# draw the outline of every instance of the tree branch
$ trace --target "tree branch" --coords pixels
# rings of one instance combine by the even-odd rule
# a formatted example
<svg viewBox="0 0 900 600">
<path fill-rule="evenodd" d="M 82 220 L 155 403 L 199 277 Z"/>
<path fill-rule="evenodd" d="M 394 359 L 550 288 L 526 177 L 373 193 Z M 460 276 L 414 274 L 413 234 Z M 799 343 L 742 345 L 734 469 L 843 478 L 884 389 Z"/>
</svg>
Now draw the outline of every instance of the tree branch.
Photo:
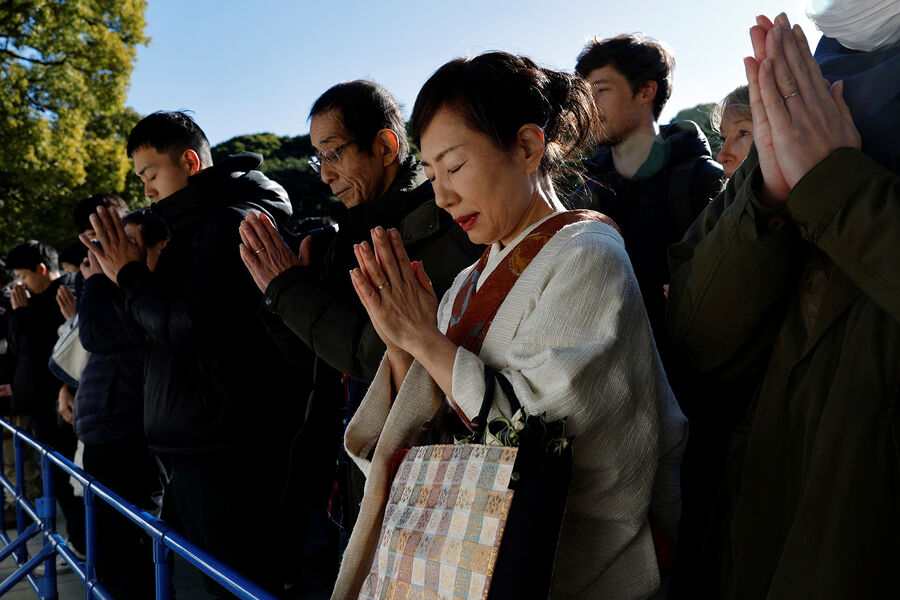
<svg viewBox="0 0 900 600">
<path fill-rule="evenodd" d="M 64 64 L 66 61 L 66 57 L 56 60 L 46 60 L 24 56 L 5 48 L 0 48 L 0 54 L 5 54 L 17 60 L 22 60 L 36 64 L 39 64 L 47 66 L 55 66 Z"/>
</svg>

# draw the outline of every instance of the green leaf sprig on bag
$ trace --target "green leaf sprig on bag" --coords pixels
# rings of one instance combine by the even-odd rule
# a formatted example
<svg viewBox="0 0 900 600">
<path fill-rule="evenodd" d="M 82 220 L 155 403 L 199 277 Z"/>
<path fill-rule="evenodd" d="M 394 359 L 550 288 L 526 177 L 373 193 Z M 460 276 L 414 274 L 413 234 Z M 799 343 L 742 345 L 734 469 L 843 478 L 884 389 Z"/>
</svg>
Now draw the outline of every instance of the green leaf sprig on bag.
<svg viewBox="0 0 900 600">
<path fill-rule="evenodd" d="M 527 415 L 521 407 L 511 418 L 500 416 L 488 422 L 485 444 L 491 446 L 524 447 L 543 448 L 548 455 L 561 457 L 564 453 L 573 451 L 573 444 L 574 436 L 565 436 L 566 417 L 551 422 L 546 419 L 546 412 L 539 415 Z M 461 444 L 472 443 L 472 435 L 455 438 L 455 444 Z"/>
</svg>

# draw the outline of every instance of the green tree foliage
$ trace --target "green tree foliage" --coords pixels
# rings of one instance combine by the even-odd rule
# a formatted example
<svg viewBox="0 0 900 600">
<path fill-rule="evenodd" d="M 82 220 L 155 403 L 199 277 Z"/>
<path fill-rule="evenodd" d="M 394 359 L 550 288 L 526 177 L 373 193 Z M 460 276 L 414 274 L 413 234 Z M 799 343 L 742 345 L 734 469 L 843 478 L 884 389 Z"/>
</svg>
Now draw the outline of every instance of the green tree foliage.
<svg viewBox="0 0 900 600">
<path fill-rule="evenodd" d="M 134 182 L 126 183 L 131 164 L 124 152 L 125 138 L 140 116 L 123 106 L 137 46 L 148 42 L 144 35 L 145 0 L 3 0 L 0 10 L 0 204 L 0 248 L 7 249 L 22 239 L 37 238 L 58 245 L 73 238 L 71 208 L 81 198 L 95 192 L 114 191 L 126 194 L 129 200 L 144 199 L 141 192 L 136 198 Z"/>
<path fill-rule="evenodd" d="M 240 152 L 256 152 L 262 154 L 265 160 L 261 169 L 267 176 L 281 184 L 288 193 L 291 199 L 295 215 L 304 217 L 331 214 L 335 203 L 339 202 L 330 192 L 319 176 L 308 164 L 308 159 L 314 152 L 308 135 L 292 137 L 288 136 L 280 136 L 270 133 L 261 133 L 239 136 L 221 143 L 212 148 L 213 161 L 217 162 L 229 155 Z"/>
<path fill-rule="evenodd" d="M 710 116 L 713 110 L 717 106 L 716 102 L 699 104 L 692 108 L 682 109 L 670 122 L 690 120 L 696 123 L 706 136 L 712 149 L 712 156 L 715 157 L 718 153 L 721 146 L 721 140 L 718 134 L 712 127 L 710 120 Z"/>
</svg>

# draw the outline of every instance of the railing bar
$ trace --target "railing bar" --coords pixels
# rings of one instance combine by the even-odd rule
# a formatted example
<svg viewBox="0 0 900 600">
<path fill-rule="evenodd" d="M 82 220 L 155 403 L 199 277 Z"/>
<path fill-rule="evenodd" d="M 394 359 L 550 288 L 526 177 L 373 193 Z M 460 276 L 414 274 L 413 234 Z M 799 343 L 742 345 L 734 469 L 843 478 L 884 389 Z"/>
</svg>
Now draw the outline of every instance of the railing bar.
<svg viewBox="0 0 900 600">
<path fill-rule="evenodd" d="M 0 561 L 5 560 L 20 547 L 25 544 L 40 532 L 40 527 L 34 524 L 17 537 L 16 540 L 6 544 L 2 551 L 0 551 Z"/>
<path fill-rule="evenodd" d="M 225 587 L 229 591 L 243 599 L 277 600 L 275 597 L 247 578 L 231 569 L 222 562 L 196 547 L 188 540 L 176 532 L 169 532 L 164 535 L 162 541 L 166 547 L 170 548 L 189 563 Z M 226 574 L 228 572 L 232 573 L 229 580 Z"/>
<path fill-rule="evenodd" d="M 41 562 L 45 560 L 53 553 L 53 549 L 46 546 L 40 549 L 34 556 L 7 577 L 0 585 L 0 597 L 21 581 L 30 575 L 34 568 Z M 35 592 L 39 594 L 38 589 L 33 582 L 31 587 L 35 587 Z"/>
<path fill-rule="evenodd" d="M 274 596 L 244 576 L 196 546 L 175 531 L 166 523 L 124 499 L 98 482 L 59 453 L 42 445 L 14 426 L 0 418 L 0 426 L 13 434 L 16 450 L 20 450 L 21 444 L 29 445 L 41 455 L 42 473 L 48 464 L 54 465 L 83 485 L 88 493 L 98 496 L 151 537 L 154 543 L 173 551 L 202 573 L 213 579 L 233 594 L 244 600 L 276 600 Z M 87 598 L 93 592 L 102 600 L 115 600 L 101 585 L 90 580 L 63 538 L 54 531 L 47 531 L 47 537 L 52 543 L 43 547 L 38 556 L 50 548 L 50 552 L 62 555 L 85 586 Z M 35 510 L 22 492 L 16 491 L 16 504 L 36 523 L 42 523 Z M 171 557 L 164 563 L 156 562 L 157 576 L 166 575 L 167 585 L 171 586 Z M 39 588 L 29 572 L 26 576 L 33 589 L 40 595 Z M 170 597 L 168 586 L 165 590 L 157 589 L 159 599 Z M 52 484 L 44 476 L 45 494 L 52 491 Z M 6 545 L 11 543 L 4 530 L 0 536 Z M 5 486 L 14 487 L 4 477 L 0 477 Z M 16 488 L 24 477 L 21 473 Z M 16 451 L 17 462 L 22 453 Z"/>
</svg>

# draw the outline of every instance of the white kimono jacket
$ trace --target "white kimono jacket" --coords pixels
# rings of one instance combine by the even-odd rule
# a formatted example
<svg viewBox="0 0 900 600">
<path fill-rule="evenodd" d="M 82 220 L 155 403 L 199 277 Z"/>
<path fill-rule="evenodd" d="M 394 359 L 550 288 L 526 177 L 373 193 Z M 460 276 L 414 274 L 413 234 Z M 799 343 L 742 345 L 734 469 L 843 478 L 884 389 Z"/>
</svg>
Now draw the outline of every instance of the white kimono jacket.
<svg viewBox="0 0 900 600">
<path fill-rule="evenodd" d="M 483 365 L 487 363 L 507 376 L 528 415 L 546 412 L 549 420 L 567 417 L 567 434 L 575 436 L 573 475 L 558 550 L 552 598 L 638 598 L 654 596 L 661 584 L 648 519 L 649 514 L 673 545 L 680 511 L 679 469 L 688 427 L 669 387 L 654 344 L 637 283 L 621 237 L 610 225 L 592 221 L 566 225 L 546 244 L 520 276 L 496 314 L 478 356 L 459 347 L 453 368 L 452 391 L 455 402 L 471 420 L 479 411 L 484 391 Z M 371 567 L 390 485 L 389 472 L 393 456 L 440 406 L 442 394 L 422 365 L 414 361 L 392 405 L 390 363 L 385 359 L 345 434 L 345 446 L 367 477 L 362 508 L 343 560 L 333 598 L 356 598 Z M 439 327 L 446 332 L 454 299 L 472 266 L 459 274 L 438 308 Z M 485 280 L 504 252 L 495 244 L 481 281 Z M 508 403 L 501 399 L 496 405 L 508 412 Z M 504 249 L 509 251 L 532 227 Z"/>
</svg>

